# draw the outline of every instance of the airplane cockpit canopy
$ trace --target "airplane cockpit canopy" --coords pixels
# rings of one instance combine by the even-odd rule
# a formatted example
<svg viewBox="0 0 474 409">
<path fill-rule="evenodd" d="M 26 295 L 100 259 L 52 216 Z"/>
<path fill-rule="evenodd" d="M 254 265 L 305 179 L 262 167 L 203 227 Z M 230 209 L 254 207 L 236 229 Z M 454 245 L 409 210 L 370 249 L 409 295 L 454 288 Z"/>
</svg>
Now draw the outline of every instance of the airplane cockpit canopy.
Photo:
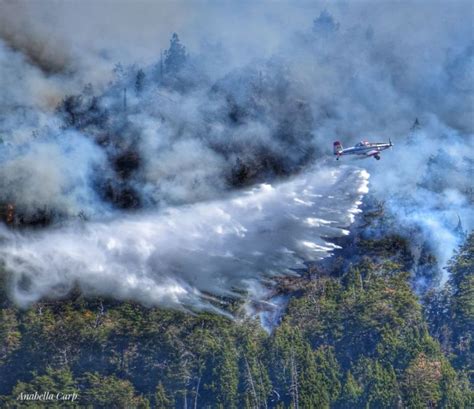
<svg viewBox="0 0 474 409">
<path fill-rule="evenodd" d="M 357 142 L 356 146 L 359 147 L 367 146 L 369 144 L 368 141 L 362 141 L 358 143 Z"/>
</svg>

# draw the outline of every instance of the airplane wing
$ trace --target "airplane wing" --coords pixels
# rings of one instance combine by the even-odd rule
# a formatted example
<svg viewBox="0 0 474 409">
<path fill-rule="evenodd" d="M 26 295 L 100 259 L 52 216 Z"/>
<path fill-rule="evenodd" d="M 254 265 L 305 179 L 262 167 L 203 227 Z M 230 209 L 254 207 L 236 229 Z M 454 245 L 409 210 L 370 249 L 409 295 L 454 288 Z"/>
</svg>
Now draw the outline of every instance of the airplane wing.
<svg viewBox="0 0 474 409">
<path fill-rule="evenodd" d="M 377 149 L 373 149 L 371 150 L 366 152 L 365 155 L 368 156 L 373 156 L 379 153 L 380 153 Z"/>
</svg>

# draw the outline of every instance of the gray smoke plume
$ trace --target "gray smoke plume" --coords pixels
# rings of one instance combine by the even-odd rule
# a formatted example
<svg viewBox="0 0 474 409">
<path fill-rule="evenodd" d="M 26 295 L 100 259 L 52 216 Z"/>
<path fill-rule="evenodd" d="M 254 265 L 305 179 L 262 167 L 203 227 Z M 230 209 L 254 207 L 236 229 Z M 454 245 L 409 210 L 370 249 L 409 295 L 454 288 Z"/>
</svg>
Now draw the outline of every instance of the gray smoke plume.
<svg viewBox="0 0 474 409">
<path fill-rule="evenodd" d="M 474 59 L 473 10 L 469 2 L 421 2 L 380 4 L 373 2 L 321 4 L 310 2 L 206 3 L 205 8 L 189 2 L 143 3 L 101 1 L 93 3 L 25 2 L 0 1 L 0 204 L 13 203 L 22 224 L 47 219 L 50 226 L 39 232 L 3 230 L 2 258 L 13 275 L 13 296 L 23 305 L 44 296 L 61 296 L 76 284 L 84 291 L 140 300 L 146 303 L 208 307 L 203 296 L 255 290 L 262 278 L 287 272 L 314 256 L 293 246 L 300 239 L 326 248 L 321 255 L 332 250 L 320 237 L 341 234 L 327 231 L 324 223 L 310 233 L 301 222 L 341 198 L 334 215 L 315 217 L 345 227 L 367 178 L 358 169 L 325 160 L 337 138 L 347 147 L 362 139 L 387 141 L 390 137 L 396 146 L 382 155 L 382 159 L 351 162 L 371 173 L 371 194 L 385 203 L 398 219 L 400 229 L 420 227 L 443 266 L 460 240 L 454 231 L 459 215 L 466 230 L 473 227 L 471 178 L 473 162 L 474 96 Z M 261 198 L 266 219 L 254 219 L 234 203 L 248 199 L 251 187 L 254 196 Z M 307 193 L 323 195 L 306 206 L 290 200 L 289 191 L 302 200 Z M 274 186 L 272 202 L 266 201 L 261 182 Z M 299 261 L 280 252 L 283 247 L 296 252 Z M 219 225 L 233 232 L 222 236 L 213 230 Z M 240 240 L 236 226 L 245 226 L 245 240 Z M 261 242 L 267 231 L 275 232 L 270 241 Z M 268 255 L 255 260 L 251 249 Z M 416 117 L 420 126 L 410 130 Z M 331 179 L 331 184 L 311 178 Z M 77 215 L 88 221 L 72 221 Z M 89 261 L 77 254 L 90 254 Z"/>
</svg>

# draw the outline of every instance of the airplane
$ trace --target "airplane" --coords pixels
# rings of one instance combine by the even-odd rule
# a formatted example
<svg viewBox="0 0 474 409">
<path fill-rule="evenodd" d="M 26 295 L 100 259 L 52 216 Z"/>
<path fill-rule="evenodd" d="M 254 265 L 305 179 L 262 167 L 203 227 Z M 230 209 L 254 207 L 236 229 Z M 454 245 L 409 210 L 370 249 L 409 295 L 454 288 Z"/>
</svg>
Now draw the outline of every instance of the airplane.
<svg viewBox="0 0 474 409">
<path fill-rule="evenodd" d="M 389 143 L 375 143 L 366 141 L 362 141 L 358 143 L 353 147 L 347 148 L 344 149 L 340 141 L 335 141 L 333 145 L 334 155 L 336 155 L 336 159 L 339 160 L 339 157 L 345 155 L 359 155 L 363 158 L 369 157 L 373 157 L 377 160 L 381 160 L 380 152 L 393 146 L 393 145 L 389 138 Z"/>
</svg>

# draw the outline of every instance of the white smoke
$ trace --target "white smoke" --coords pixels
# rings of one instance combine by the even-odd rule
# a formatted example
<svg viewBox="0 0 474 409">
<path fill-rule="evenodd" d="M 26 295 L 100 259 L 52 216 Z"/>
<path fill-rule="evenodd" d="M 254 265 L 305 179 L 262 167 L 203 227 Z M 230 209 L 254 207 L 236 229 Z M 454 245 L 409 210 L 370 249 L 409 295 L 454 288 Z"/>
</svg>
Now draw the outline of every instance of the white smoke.
<svg viewBox="0 0 474 409">
<path fill-rule="evenodd" d="M 474 213 L 472 209 L 473 199 L 471 178 L 474 162 L 474 136 L 460 133 L 441 123 L 435 117 L 426 117 L 423 121 L 423 127 L 412 131 L 407 139 L 400 139 L 393 149 L 383 156 L 384 166 L 383 172 L 373 172 L 375 165 L 369 162 L 367 168 L 372 171 L 374 189 L 373 194 L 385 203 L 389 211 L 396 215 L 401 233 L 415 226 L 422 229 L 424 238 L 428 241 L 438 259 L 439 266 L 444 267 L 453 254 L 453 250 L 460 244 L 462 238 L 455 229 L 459 219 L 463 222 L 463 228 L 466 232 L 474 226 Z M 442 282 L 448 278 L 446 273 L 441 278 Z"/>
<path fill-rule="evenodd" d="M 130 299 L 151 305 L 214 309 L 213 304 L 208 299 L 213 296 L 237 296 L 244 291 L 257 294 L 262 283 L 269 282 L 276 276 L 294 274 L 297 269 L 304 268 L 305 261 L 316 260 L 328 256 L 336 247 L 330 239 L 349 233 L 346 229 L 353 221 L 362 197 L 368 190 L 368 175 L 365 171 L 345 166 L 336 169 L 313 169 L 287 182 L 273 185 L 265 184 L 222 200 L 174 208 L 132 216 L 124 216 L 103 222 L 73 223 L 51 230 L 32 233 L 16 233 L 2 228 L 0 256 L 11 275 L 12 293 L 15 301 L 21 305 L 27 305 L 44 297 L 59 297 L 67 295 L 74 286 L 78 286 L 84 294 L 111 295 L 120 299 Z"/>
<path fill-rule="evenodd" d="M 382 159 L 356 162 L 371 173 L 371 193 L 384 202 L 397 217 L 401 231 L 412 224 L 421 227 L 443 265 L 459 241 L 452 231 L 459 214 L 467 230 L 474 226 L 470 177 L 472 173 L 474 116 L 472 5 L 466 2 L 363 3 L 267 2 L 208 2 L 204 8 L 188 2 L 33 2 L 0 0 L 0 204 L 13 202 L 21 213 L 34 217 L 35 211 L 50 211 L 65 218 L 82 213 L 92 221 L 31 232 L 14 233 L 3 228 L 2 257 L 13 277 L 12 291 L 17 302 L 27 304 L 43 297 L 64 295 L 76 284 L 85 292 L 166 305 L 210 308 L 206 296 L 256 290 L 263 277 L 286 273 L 304 260 L 329 254 L 332 247 L 317 237 L 342 234 L 321 221 L 332 221 L 346 227 L 365 177 L 358 171 L 328 166 L 315 172 L 321 180 L 336 171 L 329 184 L 313 180 L 308 167 L 330 153 L 333 140 L 340 139 L 347 147 L 362 139 L 387 141 L 390 136 L 396 147 L 382 154 Z M 177 31 L 188 50 L 188 62 L 174 83 L 158 80 L 161 51 L 167 48 L 170 33 Z M 228 182 L 240 161 L 252 181 L 276 184 L 271 191 L 261 187 L 248 196 Z M 73 126 L 66 115 L 54 111 L 66 95 L 81 93 L 87 82 L 92 84 L 76 102 L 80 118 Z M 127 178 L 114 170 L 114 160 L 124 153 L 139 156 L 137 168 Z M 123 194 L 136 196 L 144 213 L 132 216 L 113 208 Z M 267 218 L 251 220 L 254 214 L 236 205 L 241 200 L 257 209 L 260 202 Z M 137 70 L 141 67 L 146 75 L 142 94 L 134 93 Z M 315 212 L 322 212 L 313 229 L 301 222 Z M 305 207 L 305 192 L 314 192 L 323 196 Z M 417 116 L 423 128 L 409 137 L 408 130 Z M 282 246 L 294 250 L 299 258 L 280 252 Z M 287 185 L 277 179 L 300 174 Z M 309 246 L 298 248 L 293 240 L 305 240 Z M 100 196 L 110 188 L 114 200 Z M 304 202 L 292 201 L 291 192 Z M 325 213 L 330 206 L 335 212 L 331 216 Z M 266 231 L 275 232 L 269 242 Z M 118 61 L 124 65 L 112 72 Z M 223 234 L 214 231 L 221 224 Z"/>
<path fill-rule="evenodd" d="M 32 213 L 39 209 L 48 209 L 52 207 L 62 214 L 69 216 L 75 216 L 82 212 L 90 213 L 98 211 L 98 203 L 96 195 L 92 189 L 91 182 L 93 169 L 105 168 L 105 158 L 101 151 L 89 140 L 85 138 L 79 133 L 71 131 L 67 131 L 53 137 L 47 137 L 35 143 L 23 144 L 13 144 L 7 149 L 0 149 L 0 159 L 2 163 L 0 170 L 0 188 L 3 198 L 12 203 L 20 203 L 25 212 Z"/>
</svg>

